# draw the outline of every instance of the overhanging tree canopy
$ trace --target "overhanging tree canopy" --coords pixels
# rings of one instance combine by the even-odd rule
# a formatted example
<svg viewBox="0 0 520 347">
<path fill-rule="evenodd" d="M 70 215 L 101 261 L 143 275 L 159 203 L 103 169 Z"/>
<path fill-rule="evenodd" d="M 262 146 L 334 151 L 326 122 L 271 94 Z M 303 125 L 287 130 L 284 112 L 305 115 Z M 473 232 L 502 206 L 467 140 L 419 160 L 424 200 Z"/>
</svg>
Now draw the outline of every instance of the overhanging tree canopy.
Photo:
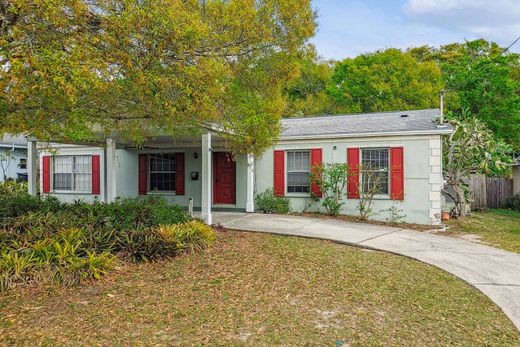
<svg viewBox="0 0 520 347">
<path fill-rule="evenodd" d="M 315 16 L 308 0 L 156 0 L 152 1 L 124 0 L 2 0 L 0 4 L 1 18 L 0 58 L 2 67 L 0 79 L 0 132 L 25 133 L 43 140 L 89 140 L 101 133 L 105 135 L 117 133 L 123 138 L 138 142 L 159 131 L 174 135 L 189 133 L 208 123 L 217 123 L 235 135 L 229 137 L 229 145 L 236 152 L 259 152 L 271 144 L 279 130 L 279 119 L 285 107 L 282 90 L 297 73 L 296 54 L 315 31 Z"/>
</svg>

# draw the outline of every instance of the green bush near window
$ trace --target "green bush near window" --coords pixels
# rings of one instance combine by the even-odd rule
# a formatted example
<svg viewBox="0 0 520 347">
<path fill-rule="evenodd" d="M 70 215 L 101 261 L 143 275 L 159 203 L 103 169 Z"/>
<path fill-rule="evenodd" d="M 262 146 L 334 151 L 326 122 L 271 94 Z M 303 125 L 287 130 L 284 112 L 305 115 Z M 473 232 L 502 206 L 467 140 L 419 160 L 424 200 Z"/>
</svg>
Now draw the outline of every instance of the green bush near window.
<svg viewBox="0 0 520 347">
<path fill-rule="evenodd" d="M 158 196 L 141 197 L 133 199 L 121 199 L 109 204 L 98 202 L 91 204 L 80 201 L 68 204 L 51 197 L 35 197 L 28 194 L 24 190 L 9 184 L 0 184 L 0 217 L 0 292 L 13 287 L 38 283 L 53 283 L 65 285 L 79 284 L 87 280 L 100 278 L 112 268 L 115 261 L 130 261 L 135 262 L 152 261 L 168 257 L 173 257 L 181 253 L 202 250 L 209 246 L 216 237 L 214 230 L 201 222 L 192 220 L 187 213 L 178 206 L 167 204 L 165 200 Z"/>
<path fill-rule="evenodd" d="M 520 212 L 520 193 L 517 193 L 517 194 L 513 196 L 508 198 L 506 201 L 506 207 Z"/>
<path fill-rule="evenodd" d="M 326 163 L 312 167 L 311 174 L 311 184 L 316 184 L 322 193 L 321 203 L 328 215 L 339 215 L 345 203 L 343 199 L 347 182 L 349 166 L 347 164 L 339 163 Z M 315 197 L 318 202 L 321 198 Z"/>
<path fill-rule="evenodd" d="M 282 197 L 276 196 L 273 189 L 269 189 L 261 193 L 255 195 L 255 202 L 257 210 L 267 213 L 285 214 L 291 212 L 290 200 L 286 198 Z"/>
</svg>

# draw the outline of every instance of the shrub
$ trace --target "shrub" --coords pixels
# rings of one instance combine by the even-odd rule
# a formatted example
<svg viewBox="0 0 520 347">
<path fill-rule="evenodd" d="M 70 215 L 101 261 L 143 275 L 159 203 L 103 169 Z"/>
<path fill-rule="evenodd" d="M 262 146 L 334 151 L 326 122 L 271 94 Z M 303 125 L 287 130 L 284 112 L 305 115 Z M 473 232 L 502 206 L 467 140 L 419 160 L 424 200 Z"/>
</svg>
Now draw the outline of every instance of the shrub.
<svg viewBox="0 0 520 347">
<path fill-rule="evenodd" d="M 404 222 L 406 215 L 403 210 L 396 206 L 396 202 L 394 199 L 390 208 L 379 211 L 384 213 L 385 212 L 389 214 L 386 218 L 387 223 L 396 224 Z"/>
<path fill-rule="evenodd" d="M 125 259 L 133 262 L 154 261 L 162 258 L 175 256 L 178 252 L 178 249 L 175 243 L 169 242 L 161 238 L 151 229 L 140 229 L 136 230 L 128 230 L 121 235 L 118 240 L 118 249 L 120 249 L 120 255 Z"/>
<path fill-rule="evenodd" d="M 198 220 L 193 220 L 182 224 L 159 226 L 155 231 L 159 237 L 168 242 L 175 243 L 179 251 L 199 251 L 208 247 L 216 238 L 216 233 L 211 227 Z"/>
<path fill-rule="evenodd" d="M 197 220 L 187 222 L 178 224 L 166 225 L 162 225 L 158 227 L 138 230 L 129 231 L 123 234 L 119 241 L 119 246 L 122 256 L 127 259 L 134 262 L 151 261 L 167 257 L 172 257 L 182 252 L 190 252 L 203 250 L 209 246 L 216 238 L 216 233 L 212 228 Z"/>
<path fill-rule="evenodd" d="M 56 267 L 52 275 L 52 281 L 55 283 L 65 285 L 72 285 L 79 284 L 87 280 L 99 279 L 104 275 L 112 268 L 115 257 L 109 253 L 106 252 L 99 254 L 87 251 L 86 257 L 73 257 L 67 260 L 67 264 L 62 264 Z"/>
<path fill-rule="evenodd" d="M 520 212 L 520 193 L 517 193 L 517 194 L 513 196 L 508 198 L 506 201 L 506 207 Z"/>
<path fill-rule="evenodd" d="M 54 197 L 35 197 L 27 194 L 23 185 L 10 182 L 0 186 L 0 218 L 0 291 L 20 285 L 29 285 L 35 283 L 56 283 L 66 285 L 78 284 L 86 280 L 100 278 L 111 268 L 116 256 L 135 262 L 151 261 L 167 257 L 172 257 L 182 252 L 194 251 L 206 248 L 215 239 L 215 232 L 209 227 L 198 221 L 192 221 L 187 212 L 176 206 L 168 205 L 163 198 L 155 196 L 140 197 L 133 199 L 121 199 L 109 204 L 98 202 L 91 204 L 79 200 L 71 204 L 62 203 Z"/>
<path fill-rule="evenodd" d="M 273 189 L 269 189 L 261 193 L 256 195 L 255 200 L 256 205 L 257 209 L 265 213 L 274 213 L 285 214 L 291 212 L 290 200 L 286 198 L 277 196 L 274 193 Z"/>
<path fill-rule="evenodd" d="M 312 168 L 311 177 L 311 183 L 316 184 L 322 193 L 322 205 L 329 215 L 336 215 L 340 214 L 342 208 L 345 203 L 342 197 L 344 194 L 347 181 L 348 173 L 349 168 L 347 164 L 339 163 L 326 163 L 321 165 L 317 165 Z M 316 200 L 320 200 L 317 196 Z"/>
</svg>

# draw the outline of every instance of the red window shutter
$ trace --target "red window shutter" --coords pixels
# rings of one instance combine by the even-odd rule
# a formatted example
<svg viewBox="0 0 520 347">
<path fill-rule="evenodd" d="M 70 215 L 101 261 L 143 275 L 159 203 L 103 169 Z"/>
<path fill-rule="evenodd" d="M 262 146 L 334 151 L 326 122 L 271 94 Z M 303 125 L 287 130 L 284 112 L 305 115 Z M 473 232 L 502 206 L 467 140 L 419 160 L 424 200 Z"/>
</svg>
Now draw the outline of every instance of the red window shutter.
<svg viewBox="0 0 520 347">
<path fill-rule="evenodd" d="M 348 166 L 347 191 L 347 198 L 352 199 L 359 199 L 359 172 L 360 156 L 360 152 L 359 148 L 347 148 L 347 162 Z"/>
<path fill-rule="evenodd" d="M 282 150 L 275 150 L 274 153 L 274 191 L 275 195 L 280 196 L 285 196 L 285 163 L 284 165 L 285 157 L 285 152 Z"/>
<path fill-rule="evenodd" d="M 390 149 L 390 179 L 391 183 L 390 185 L 391 199 L 396 200 L 404 200 L 404 152 L 403 147 L 394 147 Z"/>
<path fill-rule="evenodd" d="M 42 161 L 42 192 L 45 193 L 50 193 L 50 169 L 51 157 L 49 156 L 43 156 Z"/>
<path fill-rule="evenodd" d="M 185 159 L 184 161 L 185 156 L 184 153 L 176 153 L 175 156 L 176 171 L 175 178 L 175 183 L 176 195 L 185 195 Z"/>
<path fill-rule="evenodd" d="M 311 160 L 311 168 L 313 168 L 316 166 L 321 166 L 322 162 L 322 151 L 321 147 L 316 149 L 311 149 L 311 154 L 310 152 Z M 311 187 L 311 192 L 315 194 L 318 197 L 322 197 L 322 193 L 319 188 L 318 184 L 313 183 Z"/>
<path fill-rule="evenodd" d="M 98 155 L 92 155 L 92 194 L 95 195 L 99 195 L 100 193 L 100 156 Z"/>
<path fill-rule="evenodd" d="M 139 195 L 146 195 L 148 190 L 147 176 L 148 174 L 148 155 L 146 154 L 139 154 L 139 162 L 138 160 L 139 172 L 138 185 Z"/>
</svg>

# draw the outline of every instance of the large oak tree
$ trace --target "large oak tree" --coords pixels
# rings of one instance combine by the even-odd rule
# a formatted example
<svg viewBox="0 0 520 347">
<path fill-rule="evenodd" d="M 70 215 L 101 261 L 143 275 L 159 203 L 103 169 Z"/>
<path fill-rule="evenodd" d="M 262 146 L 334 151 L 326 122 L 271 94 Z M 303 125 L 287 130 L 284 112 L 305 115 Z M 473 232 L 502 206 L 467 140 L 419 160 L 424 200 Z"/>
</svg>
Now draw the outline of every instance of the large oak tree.
<svg viewBox="0 0 520 347">
<path fill-rule="evenodd" d="M 520 151 L 520 55 L 512 53 L 494 43 L 480 39 L 461 43 L 455 43 L 441 46 L 437 48 L 425 46 L 411 49 L 408 51 L 422 62 L 434 62 L 441 68 L 444 86 L 447 90 L 446 97 L 446 107 L 460 117 L 465 110 L 485 123 L 495 134 L 499 138 L 503 139 Z"/>
<path fill-rule="evenodd" d="M 228 144 L 235 152 L 260 152 L 272 143 L 279 131 L 279 119 L 285 107 L 283 90 L 298 73 L 297 54 L 315 31 L 315 16 L 307 0 L 33 0 L 0 0 L 0 132 L 24 133 L 45 140 L 81 141 L 116 134 L 124 139 L 139 142 L 147 136 L 163 133 L 177 135 L 195 132 L 203 126 L 213 122 L 229 131 Z"/>
<path fill-rule="evenodd" d="M 348 58 L 336 65 L 328 90 L 337 103 L 346 112 L 373 112 L 430 108 L 438 107 L 438 95 L 442 88 L 440 71 L 434 62 L 420 62 L 414 56 L 397 49 L 390 49 L 361 55 L 354 58 Z"/>
</svg>

